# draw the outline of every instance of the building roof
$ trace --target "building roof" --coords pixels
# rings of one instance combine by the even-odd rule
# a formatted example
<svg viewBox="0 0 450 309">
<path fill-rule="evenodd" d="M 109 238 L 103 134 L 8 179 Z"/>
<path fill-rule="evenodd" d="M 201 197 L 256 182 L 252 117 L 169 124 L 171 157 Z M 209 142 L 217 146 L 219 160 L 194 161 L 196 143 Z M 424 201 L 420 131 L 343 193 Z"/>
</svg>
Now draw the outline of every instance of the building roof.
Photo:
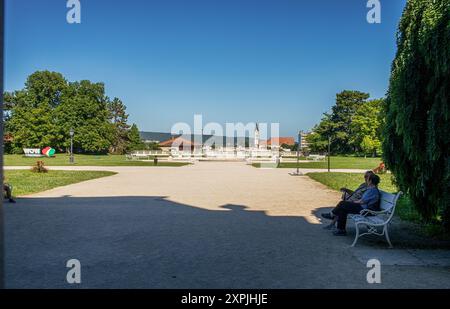
<svg viewBox="0 0 450 309">
<path fill-rule="evenodd" d="M 160 143 L 159 144 L 160 147 L 172 147 L 173 143 L 179 143 L 179 146 L 189 147 L 194 146 L 200 146 L 200 145 L 194 142 L 188 140 L 181 137 L 172 137 L 171 139 L 164 141 Z"/>
<path fill-rule="evenodd" d="M 280 137 L 276 138 L 272 138 L 268 140 L 267 141 L 267 145 L 270 145 L 275 144 L 280 146 L 284 144 L 288 145 L 290 146 L 295 145 L 295 139 L 292 137 Z"/>
</svg>

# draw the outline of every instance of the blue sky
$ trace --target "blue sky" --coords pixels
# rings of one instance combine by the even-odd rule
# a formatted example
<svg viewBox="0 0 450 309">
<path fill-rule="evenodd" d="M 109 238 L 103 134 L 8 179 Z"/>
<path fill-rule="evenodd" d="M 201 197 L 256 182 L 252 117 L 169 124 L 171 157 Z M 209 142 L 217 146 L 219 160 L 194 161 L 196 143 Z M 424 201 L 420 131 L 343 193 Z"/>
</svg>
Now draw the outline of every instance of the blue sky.
<svg viewBox="0 0 450 309">
<path fill-rule="evenodd" d="M 81 0 L 82 24 L 67 24 L 66 19 L 66 0 L 6 0 L 6 29 L 5 88 L 9 91 L 22 88 L 27 76 L 37 70 L 59 71 L 70 81 L 85 79 L 105 83 L 108 96 L 121 98 L 127 106 L 131 121 L 137 123 L 141 130 L 169 131 L 173 124 L 179 121 L 193 123 L 193 114 L 202 114 L 205 122 L 279 122 L 281 135 L 294 136 L 299 129 L 309 130 L 333 104 L 336 92 L 346 89 L 365 91 L 375 98 L 384 96 L 387 89 L 391 63 L 396 51 L 395 41 L 397 25 L 406 0 L 382 0 L 382 24 L 367 24 L 367 0 L 137 0 L 122 1 L 102 0 Z"/>
</svg>

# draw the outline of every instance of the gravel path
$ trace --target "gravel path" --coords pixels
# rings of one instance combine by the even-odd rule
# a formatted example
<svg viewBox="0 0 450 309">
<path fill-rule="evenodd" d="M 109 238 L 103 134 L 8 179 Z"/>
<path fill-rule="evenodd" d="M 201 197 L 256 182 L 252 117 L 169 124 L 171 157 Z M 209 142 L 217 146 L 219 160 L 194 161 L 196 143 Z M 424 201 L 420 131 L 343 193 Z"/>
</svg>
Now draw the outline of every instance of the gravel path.
<svg viewBox="0 0 450 309">
<path fill-rule="evenodd" d="M 349 236 L 336 238 L 323 229 L 318 216 L 339 200 L 339 194 L 306 177 L 289 176 L 290 169 L 259 169 L 237 162 L 203 162 L 181 167 L 49 167 L 54 169 L 107 170 L 117 171 L 117 175 L 88 181 L 54 189 L 18 199 L 18 204 L 5 204 L 5 255 L 6 286 L 12 288 L 74 288 L 66 282 L 66 262 L 70 259 L 79 259 L 82 269 L 82 283 L 74 287 L 89 288 L 394 288 L 437 288 L 450 287 L 450 271 L 445 261 L 448 251 L 438 253 L 441 264 L 431 265 L 424 263 L 401 265 L 392 262 L 391 253 L 383 242 L 361 240 L 357 248 L 349 248 L 353 237 L 353 229 L 349 227 Z M 367 268 L 364 260 L 369 257 L 381 259 L 382 265 L 382 284 L 369 285 L 366 280 Z M 402 240 L 393 238 L 394 245 Z"/>
</svg>

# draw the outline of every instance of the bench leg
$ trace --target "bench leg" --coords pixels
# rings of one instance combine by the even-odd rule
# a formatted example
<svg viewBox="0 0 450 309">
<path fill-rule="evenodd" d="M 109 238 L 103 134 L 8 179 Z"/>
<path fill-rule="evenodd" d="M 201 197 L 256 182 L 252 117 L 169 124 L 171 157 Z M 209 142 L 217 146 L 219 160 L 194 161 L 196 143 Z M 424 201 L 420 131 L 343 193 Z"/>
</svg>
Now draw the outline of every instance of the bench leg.
<svg viewBox="0 0 450 309">
<path fill-rule="evenodd" d="M 389 245 L 389 248 L 393 248 L 393 246 L 390 240 L 390 238 L 388 232 L 388 226 L 387 223 L 384 227 L 384 231 L 386 238 L 387 241 Z"/>
<path fill-rule="evenodd" d="M 351 247 L 354 247 L 356 244 L 359 237 L 359 225 L 357 224 L 355 224 L 356 232 L 355 238 L 353 243 L 352 243 Z"/>
</svg>

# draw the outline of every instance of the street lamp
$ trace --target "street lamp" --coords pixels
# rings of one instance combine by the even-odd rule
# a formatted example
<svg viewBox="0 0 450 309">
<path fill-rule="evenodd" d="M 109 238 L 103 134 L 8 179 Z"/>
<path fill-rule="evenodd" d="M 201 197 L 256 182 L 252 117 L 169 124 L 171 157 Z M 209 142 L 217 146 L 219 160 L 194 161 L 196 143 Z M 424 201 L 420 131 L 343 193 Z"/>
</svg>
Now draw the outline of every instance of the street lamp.
<svg viewBox="0 0 450 309">
<path fill-rule="evenodd" d="M 295 174 L 293 173 L 289 175 L 296 176 L 303 176 L 299 169 L 300 154 L 302 141 L 302 135 L 303 131 L 299 131 L 298 134 L 297 154 L 297 170 Z"/>
<path fill-rule="evenodd" d="M 73 140 L 74 132 L 73 128 L 71 128 L 69 133 L 71 138 L 70 149 L 70 163 L 73 164 L 74 162 L 73 145 Z"/>
<path fill-rule="evenodd" d="M 329 136 L 328 141 L 328 154 L 327 152 L 328 156 L 328 172 L 330 172 L 330 161 L 331 145 L 331 136 Z"/>
</svg>

